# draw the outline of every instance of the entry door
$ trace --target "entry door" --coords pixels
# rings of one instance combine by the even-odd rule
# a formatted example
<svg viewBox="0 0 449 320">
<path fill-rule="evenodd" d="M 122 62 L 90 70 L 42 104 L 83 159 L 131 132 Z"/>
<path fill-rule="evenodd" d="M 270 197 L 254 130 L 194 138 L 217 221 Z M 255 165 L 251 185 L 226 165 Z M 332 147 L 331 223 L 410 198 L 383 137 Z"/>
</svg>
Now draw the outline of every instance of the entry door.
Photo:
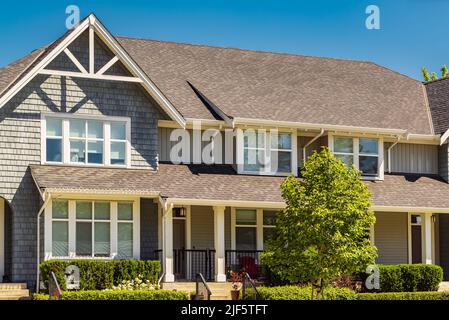
<svg viewBox="0 0 449 320">
<path fill-rule="evenodd" d="M 411 218 L 411 240 L 412 262 L 413 264 L 417 264 L 422 263 L 422 235 L 421 216 L 419 215 L 412 215 Z"/>
<path fill-rule="evenodd" d="M 173 219 L 173 238 L 174 260 L 173 262 L 174 266 L 174 274 L 177 279 L 186 279 L 186 252 L 184 251 L 185 247 L 185 219 Z"/>
<path fill-rule="evenodd" d="M 173 219 L 173 249 L 177 250 L 181 249 L 185 249 L 185 220 L 183 219 Z"/>
</svg>

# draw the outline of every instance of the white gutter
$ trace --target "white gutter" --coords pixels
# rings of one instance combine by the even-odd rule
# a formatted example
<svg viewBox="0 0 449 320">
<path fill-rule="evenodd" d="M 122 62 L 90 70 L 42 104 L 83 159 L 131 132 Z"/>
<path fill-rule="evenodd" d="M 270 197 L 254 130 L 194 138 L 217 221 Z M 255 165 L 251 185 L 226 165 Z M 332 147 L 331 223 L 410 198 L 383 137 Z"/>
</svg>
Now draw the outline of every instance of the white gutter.
<svg viewBox="0 0 449 320">
<path fill-rule="evenodd" d="M 39 284 L 40 267 L 39 269 L 40 261 L 40 217 L 41 215 L 52 198 L 50 193 L 48 193 L 44 192 L 45 201 L 44 202 L 38 213 L 37 218 L 37 262 L 36 283 L 36 291 L 38 294 L 39 290 Z"/>
<path fill-rule="evenodd" d="M 306 155 L 306 148 L 314 142 L 323 135 L 325 130 L 322 128 L 319 134 L 309 141 L 303 148 L 303 164 L 305 163 Z"/>
<path fill-rule="evenodd" d="M 444 144 L 448 138 L 449 136 L 449 129 L 448 130 L 447 129 L 441 137 L 440 140 L 440 145 Z"/>
<path fill-rule="evenodd" d="M 391 149 L 399 143 L 400 137 L 401 136 L 398 136 L 396 141 L 387 149 L 388 165 L 388 173 L 391 173 Z"/>
</svg>

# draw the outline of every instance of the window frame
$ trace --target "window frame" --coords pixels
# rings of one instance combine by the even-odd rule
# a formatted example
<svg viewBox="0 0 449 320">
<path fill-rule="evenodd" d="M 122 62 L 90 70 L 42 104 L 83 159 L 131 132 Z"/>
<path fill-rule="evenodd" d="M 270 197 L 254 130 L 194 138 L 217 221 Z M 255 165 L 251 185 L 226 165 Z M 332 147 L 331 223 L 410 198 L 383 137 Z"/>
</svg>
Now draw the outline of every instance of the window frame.
<svg viewBox="0 0 449 320">
<path fill-rule="evenodd" d="M 69 115 L 66 113 L 61 114 L 51 113 L 41 113 L 41 164 L 65 165 L 89 167 L 106 167 L 131 168 L 131 119 L 128 117 L 123 117 L 96 115 L 78 115 L 80 114 Z M 62 131 L 61 162 L 47 161 L 46 156 L 46 123 L 48 118 L 55 119 L 61 119 Z M 86 137 L 70 137 L 70 120 L 81 120 L 85 122 L 86 129 L 89 122 L 102 122 L 103 126 L 103 138 L 100 139 L 87 137 L 87 129 L 85 133 Z M 102 141 L 103 151 L 103 161 L 101 164 L 93 163 L 88 163 L 88 141 Z M 72 162 L 70 155 L 70 140 L 85 141 L 85 158 L 84 162 Z M 111 164 L 111 144 L 114 142 L 125 142 L 125 164 Z M 125 124 L 125 140 L 111 139 L 111 123 L 121 123 Z"/>
<path fill-rule="evenodd" d="M 45 209 L 44 222 L 45 227 L 44 231 L 45 237 L 44 246 L 45 260 L 52 259 L 83 259 L 106 260 L 110 260 L 119 258 L 118 249 L 118 227 L 120 223 L 128 223 L 132 224 L 132 232 L 133 242 L 132 255 L 131 259 L 137 260 L 140 259 L 140 198 L 131 198 L 112 200 L 99 197 L 86 199 L 77 197 L 71 198 L 63 198 L 54 199 L 49 202 Z M 68 256 L 54 256 L 52 251 L 53 243 L 52 226 L 54 221 L 63 221 L 68 222 Z M 77 222 L 90 223 L 92 234 L 92 250 L 91 255 L 76 255 L 76 226 Z M 95 256 L 95 223 L 102 223 L 108 221 L 110 228 L 110 253 L 108 257 L 103 255 Z M 68 201 L 68 219 L 52 218 L 52 209 L 53 201 Z M 92 219 L 77 219 L 76 214 L 76 202 L 92 202 Z M 109 202 L 110 213 L 109 220 L 95 219 L 95 212 L 94 210 L 95 202 Z M 118 220 L 118 203 L 132 203 L 132 220 Z"/>
<path fill-rule="evenodd" d="M 237 158 L 237 170 L 238 174 L 262 175 L 281 176 L 287 176 L 292 174 L 296 176 L 298 175 L 297 148 L 297 129 L 284 129 L 248 128 L 237 128 L 236 138 Z M 264 159 L 266 164 L 264 170 L 252 171 L 245 170 L 244 158 L 245 150 L 264 150 Z M 271 152 L 290 152 L 291 156 L 290 160 L 291 164 L 291 168 L 290 172 L 280 172 L 278 169 L 275 173 L 272 169 Z M 248 130 L 252 130 L 257 134 L 259 130 L 264 131 L 264 148 L 255 147 L 245 147 L 244 143 L 245 131 Z M 271 147 L 271 136 L 276 130 L 279 134 L 286 133 L 290 134 L 291 140 L 291 149 L 280 149 Z"/>
<path fill-rule="evenodd" d="M 362 174 L 362 180 L 384 180 L 384 144 L 383 137 L 379 136 L 373 136 L 369 135 L 363 136 L 356 136 L 344 134 L 333 134 L 329 133 L 328 138 L 328 143 L 330 150 L 332 154 L 343 155 L 352 155 L 353 159 L 353 165 L 357 168 L 359 168 L 359 160 L 360 156 L 369 156 L 374 157 L 377 155 L 371 154 L 359 153 L 359 147 L 360 139 L 369 139 L 378 141 L 377 164 L 377 175 L 366 175 Z M 334 152 L 334 143 L 335 139 L 340 137 L 345 138 L 351 138 L 353 143 L 353 153 Z"/>
</svg>

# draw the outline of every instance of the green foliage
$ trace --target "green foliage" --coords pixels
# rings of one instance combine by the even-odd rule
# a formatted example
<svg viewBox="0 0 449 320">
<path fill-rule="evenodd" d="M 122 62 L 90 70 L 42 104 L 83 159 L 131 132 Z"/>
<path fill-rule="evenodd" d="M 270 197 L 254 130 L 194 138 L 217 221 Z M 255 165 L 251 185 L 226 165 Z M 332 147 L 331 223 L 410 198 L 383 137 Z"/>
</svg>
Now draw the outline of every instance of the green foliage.
<svg viewBox="0 0 449 320">
<path fill-rule="evenodd" d="M 448 77 L 449 75 L 449 71 L 446 65 L 445 64 L 441 67 L 440 71 L 441 69 L 441 77 L 444 78 Z"/>
<path fill-rule="evenodd" d="M 89 290 L 85 291 L 68 291 L 63 293 L 62 300 L 189 300 L 189 293 L 180 291 L 158 290 Z M 49 296 L 45 294 L 33 294 L 33 300 L 49 300 Z"/>
<path fill-rule="evenodd" d="M 284 281 L 291 283 L 315 283 L 319 290 L 333 279 L 343 274 L 352 274 L 364 270 L 368 264 L 372 264 L 376 256 L 376 249 L 371 246 L 367 231 L 375 221 L 374 214 L 371 210 L 370 194 L 366 185 L 362 182 L 360 171 L 353 167 L 349 168 L 342 162 L 335 157 L 324 147 L 320 153 L 315 152 L 308 160 L 302 170 L 303 179 L 299 180 L 292 176 L 288 177 L 281 185 L 282 195 L 287 205 L 285 209 L 278 215 L 276 222 L 277 237 L 270 242 L 267 250 L 262 256 L 262 261 L 275 276 Z"/>
<path fill-rule="evenodd" d="M 279 286 L 275 287 L 257 287 L 261 300 L 312 300 L 311 291 L 311 287 L 285 286 Z M 324 289 L 323 294 L 323 300 L 356 300 L 357 296 L 355 292 L 347 288 L 334 288 L 330 287 Z"/>
<path fill-rule="evenodd" d="M 42 263 L 40 267 L 42 277 L 45 287 L 48 288 L 48 275 L 50 270 L 54 272 L 62 290 L 66 290 L 65 277 L 65 268 L 70 265 L 77 265 L 80 269 L 80 290 L 99 290 L 108 289 L 118 285 L 124 281 L 132 281 L 140 276 L 143 281 L 148 280 L 151 284 L 156 284 L 158 279 L 158 275 L 160 271 L 160 261 L 124 260 L 114 260 L 110 261 L 92 260 L 74 260 L 70 261 L 56 260 L 49 260 Z"/>
<path fill-rule="evenodd" d="M 390 292 L 386 293 L 359 293 L 357 296 L 358 300 L 449 300 L 449 292 Z"/>
<path fill-rule="evenodd" d="M 400 266 L 396 265 L 378 265 L 380 273 L 380 290 L 386 292 L 399 292 L 403 291 L 403 283 L 402 274 Z"/>
<path fill-rule="evenodd" d="M 430 81 L 430 77 L 428 72 L 426 68 L 423 66 L 421 70 L 422 70 L 423 81 L 424 80 L 426 82 Z"/>
<path fill-rule="evenodd" d="M 438 76 L 437 76 L 436 72 L 432 72 L 431 75 L 431 80 L 433 81 L 434 80 L 438 80 Z"/>
</svg>

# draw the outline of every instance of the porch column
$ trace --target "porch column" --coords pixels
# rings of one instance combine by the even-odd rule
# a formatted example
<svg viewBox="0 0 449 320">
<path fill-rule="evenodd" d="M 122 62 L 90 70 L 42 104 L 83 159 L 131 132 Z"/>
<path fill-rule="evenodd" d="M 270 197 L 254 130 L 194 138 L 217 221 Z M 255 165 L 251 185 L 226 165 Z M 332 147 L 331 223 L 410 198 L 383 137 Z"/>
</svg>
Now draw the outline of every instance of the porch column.
<svg viewBox="0 0 449 320">
<path fill-rule="evenodd" d="M 221 206 L 213 207 L 214 213 L 214 236 L 215 258 L 215 280 L 218 282 L 226 282 L 225 265 L 225 217 L 224 215 L 225 207 Z"/>
<path fill-rule="evenodd" d="M 163 222 L 163 263 L 165 275 L 164 278 L 164 282 L 174 282 L 173 265 L 173 220 L 172 213 L 173 205 L 168 205 L 163 210 L 163 218 L 162 216 Z"/>
<path fill-rule="evenodd" d="M 433 248 L 433 240 L 432 223 L 433 225 L 432 218 L 432 213 L 425 213 L 421 216 L 423 216 L 423 224 L 422 228 L 423 228 L 422 246 L 423 250 L 422 255 L 422 259 L 423 263 L 428 264 L 433 264 L 434 262 L 433 251 L 432 246 Z"/>
</svg>

